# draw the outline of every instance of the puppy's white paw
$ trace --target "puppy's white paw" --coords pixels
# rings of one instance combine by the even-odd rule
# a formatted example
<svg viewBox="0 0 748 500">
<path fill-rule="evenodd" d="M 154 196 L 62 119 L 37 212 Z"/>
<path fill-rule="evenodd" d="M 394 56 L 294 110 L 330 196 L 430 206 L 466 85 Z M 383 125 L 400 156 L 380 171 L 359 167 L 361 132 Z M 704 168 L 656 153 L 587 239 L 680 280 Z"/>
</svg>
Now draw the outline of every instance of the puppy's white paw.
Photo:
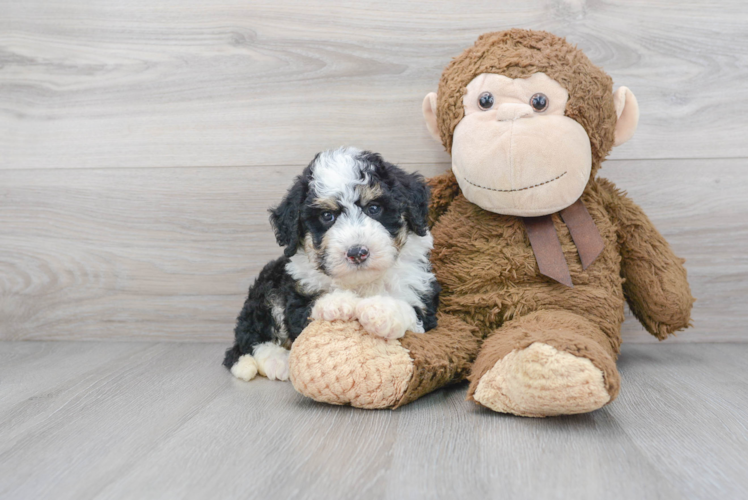
<svg viewBox="0 0 748 500">
<path fill-rule="evenodd" d="M 338 291 L 324 295 L 315 301 L 311 314 L 312 319 L 318 320 L 331 321 L 341 320 L 342 321 L 350 321 L 355 319 L 355 314 L 356 306 L 360 299 L 354 293 L 347 291 Z"/>
<path fill-rule="evenodd" d="M 290 351 L 273 343 L 269 342 L 254 347 L 254 357 L 257 363 L 258 372 L 264 376 L 271 380 L 279 380 L 284 381 L 288 379 L 288 363 Z"/>
<path fill-rule="evenodd" d="M 242 355 L 234 364 L 231 368 L 231 373 L 237 378 L 244 381 L 250 381 L 255 377 L 258 372 L 258 366 L 256 360 L 250 355 Z"/>
<path fill-rule="evenodd" d="M 410 323 L 403 320 L 402 308 L 398 300 L 388 297 L 382 297 L 378 296 L 362 299 L 358 304 L 356 308 L 356 315 L 362 327 L 370 334 L 387 339 L 397 339 L 403 337 Z"/>
<path fill-rule="evenodd" d="M 267 360 L 263 367 L 263 375 L 272 380 L 277 380 L 284 381 L 288 380 L 288 375 L 289 371 L 288 364 L 288 355 L 289 351 L 286 351 L 286 355 L 282 357 L 272 357 Z"/>
</svg>

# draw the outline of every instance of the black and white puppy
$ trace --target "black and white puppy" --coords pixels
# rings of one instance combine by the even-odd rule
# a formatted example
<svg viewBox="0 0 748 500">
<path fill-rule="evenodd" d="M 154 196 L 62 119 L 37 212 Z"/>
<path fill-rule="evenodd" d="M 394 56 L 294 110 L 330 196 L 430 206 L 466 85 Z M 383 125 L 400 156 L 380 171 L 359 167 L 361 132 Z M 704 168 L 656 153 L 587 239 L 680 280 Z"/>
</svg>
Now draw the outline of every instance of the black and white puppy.
<svg viewBox="0 0 748 500">
<path fill-rule="evenodd" d="M 429 190 L 420 174 L 410 174 L 385 161 L 377 154 L 352 148 L 320 152 L 297 179 L 279 206 L 271 210 L 270 219 L 279 245 L 285 246 L 284 256 L 267 264 L 249 290 L 248 297 L 237 320 L 234 346 L 226 352 L 224 364 L 237 378 L 250 381 L 258 372 L 270 379 L 287 380 L 289 347 L 311 320 L 358 320 L 367 333 L 389 339 L 401 338 L 407 330 L 421 334 L 435 327 L 439 288 L 430 266 L 429 257 L 433 241 L 427 225 Z"/>
</svg>

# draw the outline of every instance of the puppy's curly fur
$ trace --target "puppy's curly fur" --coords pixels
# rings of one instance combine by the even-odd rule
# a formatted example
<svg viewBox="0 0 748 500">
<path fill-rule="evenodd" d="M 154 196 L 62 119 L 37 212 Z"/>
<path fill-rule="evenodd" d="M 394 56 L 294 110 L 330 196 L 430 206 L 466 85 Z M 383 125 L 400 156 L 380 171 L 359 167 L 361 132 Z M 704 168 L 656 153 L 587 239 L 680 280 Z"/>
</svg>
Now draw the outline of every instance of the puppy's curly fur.
<svg viewBox="0 0 748 500">
<path fill-rule="evenodd" d="M 378 154 L 349 148 L 319 153 L 295 182 L 280 205 L 271 210 L 271 221 L 278 243 L 285 248 L 283 257 L 267 264 L 249 290 L 248 297 L 237 320 L 234 346 L 226 352 L 224 364 L 238 378 L 249 380 L 259 373 L 273 379 L 285 380 L 288 376 L 288 349 L 312 318 L 330 321 L 357 319 L 368 333 L 385 338 L 401 338 L 406 330 L 422 333 L 435 327 L 439 287 L 431 271 L 429 256 L 432 246 L 432 239 L 427 224 L 429 191 L 421 175 L 407 173 L 382 159 Z"/>
</svg>

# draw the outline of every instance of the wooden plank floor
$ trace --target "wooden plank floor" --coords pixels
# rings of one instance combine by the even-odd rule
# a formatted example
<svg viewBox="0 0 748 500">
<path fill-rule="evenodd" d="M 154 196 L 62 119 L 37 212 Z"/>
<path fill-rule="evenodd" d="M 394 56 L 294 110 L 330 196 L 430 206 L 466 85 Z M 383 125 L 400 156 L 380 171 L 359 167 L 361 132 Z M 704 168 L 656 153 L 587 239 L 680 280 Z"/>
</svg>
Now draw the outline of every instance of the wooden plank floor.
<svg viewBox="0 0 748 500">
<path fill-rule="evenodd" d="M 45 498 L 68 499 L 108 498 L 451 498 L 543 498 L 608 499 L 747 498 L 748 492 L 745 465 L 748 461 L 748 344 L 693 344 L 625 345 L 619 364 L 624 381 L 620 398 L 611 405 L 592 414 L 552 419 L 527 419 L 496 414 L 464 401 L 464 385 L 439 391 L 397 411 L 368 411 L 317 404 L 298 395 L 289 384 L 258 379 L 250 383 L 235 381 L 219 364 L 225 344 L 185 343 L 25 342 L 0 342 L 0 498 Z"/>
</svg>

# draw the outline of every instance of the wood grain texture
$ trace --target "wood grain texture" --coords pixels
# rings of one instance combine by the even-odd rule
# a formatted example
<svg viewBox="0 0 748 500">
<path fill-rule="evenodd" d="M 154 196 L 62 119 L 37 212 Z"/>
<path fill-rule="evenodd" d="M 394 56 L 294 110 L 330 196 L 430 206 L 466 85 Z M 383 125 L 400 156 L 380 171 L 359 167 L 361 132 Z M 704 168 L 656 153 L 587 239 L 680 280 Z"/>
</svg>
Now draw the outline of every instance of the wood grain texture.
<svg viewBox="0 0 748 500">
<path fill-rule="evenodd" d="M 704 482 L 705 478 L 745 476 L 746 453 L 748 449 L 746 406 L 748 402 L 748 379 L 742 367 L 746 367 L 746 346 L 709 344 L 701 346 L 650 346 L 638 346 L 624 351 L 618 366 L 624 375 L 619 404 L 611 406 L 611 414 L 646 457 L 649 463 L 681 491 L 686 498 L 748 498 L 748 484 L 730 483 L 718 480 Z M 625 409 L 634 405 L 641 411 L 640 416 L 649 415 L 646 423 Z"/>
<path fill-rule="evenodd" d="M 77 499 L 152 498 L 325 498 L 462 498 L 693 499 L 745 498 L 748 485 L 743 469 L 748 457 L 745 428 L 748 345 L 625 345 L 621 356 L 622 390 L 618 401 L 592 414 L 548 419 L 528 419 L 497 414 L 465 401 L 465 385 L 440 390 L 396 411 L 369 411 L 314 403 L 297 394 L 289 384 L 259 378 L 249 383 L 234 380 L 220 364 L 223 344 L 83 343 L 1 342 L 0 356 L 29 360 L 6 367 L 0 376 L 0 389 L 11 383 L 25 397 L 0 404 L 0 497 Z M 60 376 L 42 388 L 36 379 L 40 363 Z M 73 366 L 66 361 L 71 349 L 89 349 Z M 42 353 L 37 360 L 27 358 L 31 345 Z"/>
<path fill-rule="evenodd" d="M 277 203 L 301 168 L 287 167 L 160 169 L 81 169 L 0 171 L 0 233 L 3 243 L 0 252 L 0 339 L 231 340 L 234 321 L 254 277 L 266 262 L 281 255 L 268 223 L 266 208 Z M 609 161 L 602 171 L 640 203 L 686 264 L 695 297 L 695 327 L 668 341 L 748 341 L 748 311 L 743 307 L 748 290 L 748 204 L 743 187 L 748 184 L 747 160 L 663 160 L 659 161 Z M 655 342 L 632 317 L 623 326 L 626 341 Z M 443 172 L 447 164 L 418 168 L 427 176 Z"/>
<path fill-rule="evenodd" d="M 473 2 L 469 9 L 455 2 L 350 2 L 270 0 L 205 2 L 191 0 L 148 2 L 17 0 L 0 3 L 0 339 L 93 339 L 228 340 L 247 286 L 264 263 L 280 254 L 267 224 L 265 209 L 278 202 L 293 176 L 321 149 L 350 143 L 382 152 L 388 159 L 432 175 L 448 168 L 448 156 L 429 138 L 419 112 L 422 95 L 435 88 L 443 66 L 483 32 L 517 26 L 551 31 L 568 37 L 615 78 L 635 91 L 642 109 L 641 127 L 634 139 L 614 153 L 604 173 L 629 190 L 687 260 L 696 302 L 696 327 L 677 340 L 746 340 L 744 298 L 748 290 L 746 200 L 741 186 L 746 184 L 748 77 L 748 4 L 739 0 L 719 3 L 650 1 L 583 1 Z M 627 340 L 654 341 L 631 319 L 623 326 Z"/>
<path fill-rule="evenodd" d="M 447 161 L 444 151 L 428 135 L 421 118 L 420 103 L 426 93 L 436 88 L 442 68 L 484 32 L 516 27 L 548 30 L 568 38 L 613 76 L 616 85 L 628 85 L 637 96 L 643 113 L 637 137 L 612 155 L 619 159 L 668 158 L 728 158 L 748 156 L 748 143 L 743 139 L 748 121 L 748 29 L 748 3 L 738 0 L 718 2 L 653 0 L 588 2 L 581 0 L 479 1 L 466 5 L 445 0 L 355 2 L 268 0 L 174 1 L 101 1 L 7 0 L 0 5 L 0 169 L 281 165 L 301 165 L 316 151 L 349 143 L 382 152 L 394 161 L 411 164 Z"/>
</svg>

